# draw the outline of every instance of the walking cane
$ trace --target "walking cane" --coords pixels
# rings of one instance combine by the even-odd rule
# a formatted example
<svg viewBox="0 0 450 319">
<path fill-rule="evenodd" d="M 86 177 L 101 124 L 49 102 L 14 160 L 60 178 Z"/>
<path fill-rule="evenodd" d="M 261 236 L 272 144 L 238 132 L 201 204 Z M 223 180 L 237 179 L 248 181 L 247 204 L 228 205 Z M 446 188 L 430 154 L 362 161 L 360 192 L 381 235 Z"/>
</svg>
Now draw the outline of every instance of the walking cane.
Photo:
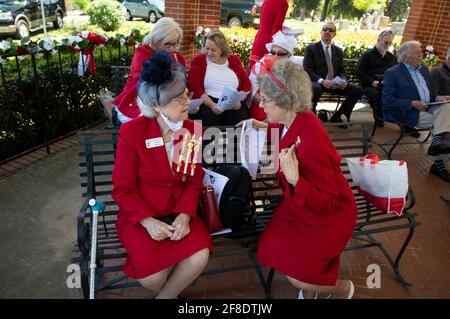
<svg viewBox="0 0 450 319">
<path fill-rule="evenodd" d="M 103 211 L 106 205 L 102 202 L 94 199 L 90 199 L 89 202 L 93 216 L 92 221 L 92 234 L 91 247 L 90 270 L 90 294 L 89 299 L 94 299 L 95 285 L 95 280 L 96 258 L 97 234 L 97 221 L 98 213 Z"/>
</svg>

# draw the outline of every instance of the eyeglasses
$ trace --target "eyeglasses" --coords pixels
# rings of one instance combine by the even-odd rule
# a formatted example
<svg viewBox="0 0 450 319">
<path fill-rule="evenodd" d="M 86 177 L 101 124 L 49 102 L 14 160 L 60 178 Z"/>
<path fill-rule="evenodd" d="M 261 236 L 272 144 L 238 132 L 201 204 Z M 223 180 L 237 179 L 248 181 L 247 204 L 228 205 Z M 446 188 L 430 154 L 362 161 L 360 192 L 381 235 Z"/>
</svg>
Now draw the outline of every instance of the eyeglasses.
<svg viewBox="0 0 450 319">
<path fill-rule="evenodd" d="M 266 100 L 263 98 L 261 98 L 259 104 L 262 105 L 266 105 L 268 103 L 274 101 L 272 100 Z"/>
<path fill-rule="evenodd" d="M 177 42 L 167 42 L 163 44 L 166 49 L 175 48 L 180 44 Z"/>
<path fill-rule="evenodd" d="M 322 31 L 324 32 L 328 32 L 332 33 L 336 32 L 336 30 L 332 28 L 323 28 Z"/>
<path fill-rule="evenodd" d="M 190 103 L 190 99 L 188 95 L 185 93 L 184 92 L 181 96 L 177 97 L 172 100 L 173 101 L 180 104 L 184 105 L 188 103 Z"/>
<path fill-rule="evenodd" d="M 270 54 L 274 56 L 283 57 L 285 57 L 289 55 L 290 54 L 289 52 L 275 51 L 270 51 Z"/>
</svg>

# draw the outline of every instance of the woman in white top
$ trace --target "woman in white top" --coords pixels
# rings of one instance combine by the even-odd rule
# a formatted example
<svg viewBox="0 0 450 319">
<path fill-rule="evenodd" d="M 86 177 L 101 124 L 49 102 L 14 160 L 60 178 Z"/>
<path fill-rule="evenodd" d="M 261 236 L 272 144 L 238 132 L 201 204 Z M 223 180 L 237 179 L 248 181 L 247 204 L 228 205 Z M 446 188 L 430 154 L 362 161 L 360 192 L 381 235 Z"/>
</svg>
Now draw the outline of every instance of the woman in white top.
<svg viewBox="0 0 450 319">
<path fill-rule="evenodd" d="M 273 35 L 271 43 L 267 43 L 266 47 L 269 52 L 258 62 L 252 67 L 249 78 L 252 84 L 252 90 L 251 94 L 252 98 L 252 102 L 250 106 L 249 113 L 250 117 L 262 121 L 266 119 L 266 115 L 262 106 L 260 108 L 260 96 L 259 91 L 258 78 L 264 74 L 266 70 L 270 70 L 273 64 L 281 60 L 289 59 L 302 66 L 303 62 L 303 57 L 293 55 L 293 50 L 297 44 L 296 35 L 286 35 L 280 31 Z"/>
<path fill-rule="evenodd" d="M 224 34 L 219 30 L 212 30 L 205 36 L 204 53 L 194 56 L 189 70 L 188 79 L 188 89 L 193 92 L 195 98 L 203 98 L 204 102 L 197 113 L 189 115 L 191 119 L 201 119 L 204 126 L 234 125 L 239 122 L 248 118 L 247 110 L 242 102 L 247 96 L 242 97 L 241 102 L 237 102 L 233 109 L 224 111 L 216 104 L 222 95 L 225 86 L 234 90 L 248 92 L 251 90 L 251 84 L 247 72 L 238 56 L 230 54 L 231 52 Z"/>
</svg>

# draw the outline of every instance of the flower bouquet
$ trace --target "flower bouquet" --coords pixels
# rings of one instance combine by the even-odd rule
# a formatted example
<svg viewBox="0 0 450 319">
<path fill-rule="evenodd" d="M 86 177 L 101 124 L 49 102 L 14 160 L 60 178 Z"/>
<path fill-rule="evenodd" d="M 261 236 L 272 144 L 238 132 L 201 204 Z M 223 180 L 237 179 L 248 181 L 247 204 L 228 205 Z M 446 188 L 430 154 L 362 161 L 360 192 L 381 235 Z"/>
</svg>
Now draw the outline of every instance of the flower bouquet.
<svg viewBox="0 0 450 319">
<path fill-rule="evenodd" d="M 203 48 L 203 40 L 206 35 L 210 30 L 210 28 L 203 28 L 203 26 L 198 26 L 195 33 L 194 38 L 194 44 L 195 46 L 198 50 L 202 50 Z"/>
<path fill-rule="evenodd" d="M 423 56 L 421 61 L 423 65 L 428 66 L 426 67 L 431 68 L 438 64 L 440 61 L 440 57 L 439 59 L 440 52 L 437 50 L 432 47 L 434 46 L 428 45 L 423 52 Z"/>
</svg>

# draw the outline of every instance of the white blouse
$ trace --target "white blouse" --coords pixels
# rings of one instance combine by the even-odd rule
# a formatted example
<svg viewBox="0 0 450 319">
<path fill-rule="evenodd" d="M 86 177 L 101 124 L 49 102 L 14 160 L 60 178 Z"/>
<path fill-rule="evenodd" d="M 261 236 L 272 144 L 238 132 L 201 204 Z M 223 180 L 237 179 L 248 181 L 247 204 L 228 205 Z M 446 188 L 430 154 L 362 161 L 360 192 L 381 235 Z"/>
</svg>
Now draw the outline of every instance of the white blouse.
<svg viewBox="0 0 450 319">
<path fill-rule="evenodd" d="M 223 64 L 218 64 L 211 62 L 207 57 L 207 67 L 205 76 L 204 81 L 204 85 L 205 93 L 210 96 L 217 98 L 221 97 L 223 92 L 223 88 L 226 86 L 237 90 L 239 85 L 239 81 L 237 75 L 228 67 L 229 63 L 228 60 Z"/>
</svg>

